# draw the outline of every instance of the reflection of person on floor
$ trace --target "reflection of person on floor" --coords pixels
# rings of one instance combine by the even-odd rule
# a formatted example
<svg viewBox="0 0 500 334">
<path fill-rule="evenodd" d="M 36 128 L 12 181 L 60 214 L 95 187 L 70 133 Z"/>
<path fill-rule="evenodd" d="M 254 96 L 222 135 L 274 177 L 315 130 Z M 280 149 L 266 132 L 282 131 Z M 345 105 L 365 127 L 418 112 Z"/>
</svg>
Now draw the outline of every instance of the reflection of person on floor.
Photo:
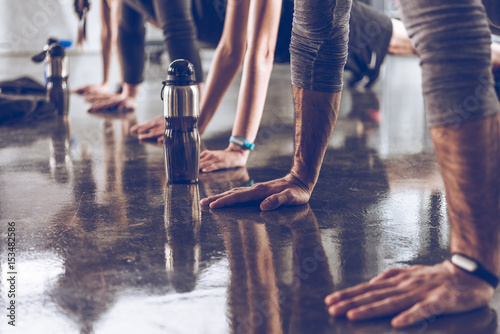
<svg viewBox="0 0 500 334">
<path fill-rule="evenodd" d="M 94 333 L 94 325 L 114 304 L 118 291 L 132 287 L 137 290 L 139 281 L 144 288 L 154 290 L 168 285 L 165 269 L 165 253 L 163 249 L 165 229 L 152 218 L 158 216 L 162 208 L 152 204 L 151 198 L 146 190 L 141 196 L 136 196 L 139 183 L 144 188 L 144 177 L 139 175 L 131 176 L 138 164 L 146 163 L 139 159 L 130 164 L 125 159 L 128 150 L 138 153 L 145 147 L 127 141 L 129 119 L 120 120 L 121 131 L 115 131 L 114 122 L 106 120 L 103 127 L 103 164 L 94 161 L 85 144 L 81 145 L 81 156 L 75 159 L 72 178 L 73 182 L 73 198 L 53 218 L 55 234 L 50 234 L 50 247 L 57 249 L 64 260 L 64 271 L 51 291 L 51 296 L 61 308 L 77 321 L 82 333 Z M 150 214 L 143 213 L 139 217 L 130 212 L 130 207 L 139 207 Z"/>
<path fill-rule="evenodd" d="M 263 110 L 272 68 L 278 30 L 281 1 L 253 1 L 244 4 L 236 0 L 232 0 L 228 3 L 223 33 L 214 55 L 214 59 L 207 80 L 206 88 L 202 96 L 199 129 L 202 135 L 215 113 L 226 91 L 236 75 L 239 68 L 243 62 L 243 74 L 240 88 L 235 122 L 233 128 L 232 135 L 246 139 L 249 143 L 253 143 L 256 138 Z M 387 53 L 402 54 L 414 54 L 414 49 L 400 21 L 390 19 L 367 5 L 355 2 L 351 21 L 351 39 L 348 66 L 355 74 L 355 80 L 361 81 L 366 74 L 370 83 L 378 77 L 380 67 Z M 249 149 L 230 142 L 224 151 L 205 151 L 201 154 L 200 169 L 205 172 L 245 165 L 250 153 Z M 165 122 L 162 116 L 146 123 L 133 127 L 131 131 L 138 134 L 140 140 L 155 139 L 162 142 L 165 129 Z M 372 50 L 376 55 L 375 64 L 371 64 L 372 60 L 372 52 L 366 50 Z M 370 21 L 371 25 L 363 24 Z"/>
<path fill-rule="evenodd" d="M 135 109 L 137 95 L 139 86 L 143 79 L 145 56 L 145 21 L 147 20 L 162 29 L 166 48 L 171 59 L 186 59 L 195 65 L 196 81 L 200 87 L 203 81 L 203 74 L 196 37 L 196 30 L 191 9 L 191 1 L 179 0 L 172 1 L 148 0 L 122 0 L 118 32 L 118 49 L 120 57 L 123 76 L 123 89 L 121 94 L 95 94 L 89 97 L 90 102 L 94 102 L 88 110 L 90 112 L 97 112 L 115 109 L 119 112 L 130 111 Z"/>
<path fill-rule="evenodd" d="M 309 205 L 289 210 L 285 215 L 281 212 L 270 212 L 262 214 L 248 213 L 235 220 L 234 216 L 220 212 L 215 214 L 216 219 L 221 218 L 219 223 L 227 251 L 231 273 L 228 291 L 229 320 L 233 333 L 288 333 L 290 328 L 295 332 L 304 332 L 319 333 L 321 329 L 328 327 L 328 319 L 323 302 L 323 295 L 333 288 L 333 280 L 322 243 L 316 218 Z M 294 276 L 289 280 L 293 283 L 285 291 L 281 290 L 277 284 L 276 270 L 273 263 L 273 255 L 270 238 L 265 224 L 258 223 L 262 220 L 267 223 L 285 225 L 290 228 L 293 240 L 293 269 L 286 274 Z M 286 305 L 289 301 L 293 304 L 291 308 Z M 291 314 L 286 314 L 289 309 Z"/>
<path fill-rule="evenodd" d="M 483 5 L 480 0 L 444 0 L 435 5 L 425 0 L 402 0 L 401 4 L 406 26 L 420 56 L 423 78 L 423 90 L 430 130 L 445 186 L 451 230 L 451 252 L 464 254 L 473 259 L 473 264 L 480 265 L 495 278 L 500 273 L 500 189 L 500 109 L 493 85 L 491 70 L 491 35 Z M 262 210 L 272 210 L 284 204 L 299 205 L 307 202 L 317 181 L 323 157 L 338 113 L 342 80 L 342 71 L 347 52 L 347 24 L 350 0 L 298 0 L 295 7 L 293 32 L 291 46 L 292 83 L 296 110 L 296 129 L 294 162 L 291 172 L 283 178 L 257 184 L 249 188 L 237 189 L 202 200 L 202 204 L 217 208 L 241 202 L 260 200 Z M 492 298 L 495 284 L 463 269 L 447 260 L 434 266 L 415 266 L 405 269 L 392 269 L 368 282 L 330 295 L 326 299 L 330 314 L 336 316 L 346 315 L 351 321 L 398 314 L 392 321 L 392 326 L 401 327 L 435 315 L 463 312 L 486 305 Z M 314 62 L 309 58 L 314 53 Z"/>
<path fill-rule="evenodd" d="M 101 0 L 101 25 L 102 23 L 101 34 L 102 62 L 103 66 L 103 80 L 101 84 L 97 85 L 88 85 L 75 90 L 75 93 L 88 97 L 97 94 L 104 94 L 108 91 L 110 67 L 111 58 L 113 49 L 117 47 L 118 24 L 119 18 L 119 12 L 120 0 Z"/>
</svg>

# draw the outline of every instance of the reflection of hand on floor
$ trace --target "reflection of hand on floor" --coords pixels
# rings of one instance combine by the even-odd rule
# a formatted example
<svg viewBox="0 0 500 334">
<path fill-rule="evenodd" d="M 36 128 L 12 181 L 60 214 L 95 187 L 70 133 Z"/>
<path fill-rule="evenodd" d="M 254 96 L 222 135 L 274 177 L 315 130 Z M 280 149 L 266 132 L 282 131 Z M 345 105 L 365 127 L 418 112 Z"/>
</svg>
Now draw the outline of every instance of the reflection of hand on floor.
<svg viewBox="0 0 500 334">
<path fill-rule="evenodd" d="M 199 176 L 199 181 L 203 183 L 205 190 L 208 194 L 212 194 L 217 193 L 225 189 L 229 189 L 233 187 L 241 187 L 246 185 L 250 182 L 250 177 L 246 168 L 242 167 L 213 173 L 201 173 Z"/>
<path fill-rule="evenodd" d="M 316 222 L 316 219 L 312 210 L 309 204 L 305 204 L 300 206 L 280 209 L 277 210 L 261 212 L 260 217 L 268 224 L 276 224 L 288 226 L 292 230 L 296 227 L 295 222 L 302 226 L 305 221 L 311 221 Z"/>
<path fill-rule="evenodd" d="M 414 266 L 404 269 L 391 269 L 373 279 L 369 282 L 336 292 L 326 297 L 325 301 L 331 316 L 346 316 L 350 320 L 362 320 L 398 314 L 390 323 L 395 327 L 403 327 L 434 316 L 469 311 L 486 305 L 492 297 L 494 289 L 485 282 L 457 268 L 448 261 L 432 266 Z"/>
<path fill-rule="evenodd" d="M 154 119 L 141 124 L 135 125 L 130 129 L 130 133 L 137 136 L 139 140 L 156 141 L 161 143 L 164 139 L 165 129 L 165 122 L 164 118 L 160 116 L 160 117 Z"/>
</svg>

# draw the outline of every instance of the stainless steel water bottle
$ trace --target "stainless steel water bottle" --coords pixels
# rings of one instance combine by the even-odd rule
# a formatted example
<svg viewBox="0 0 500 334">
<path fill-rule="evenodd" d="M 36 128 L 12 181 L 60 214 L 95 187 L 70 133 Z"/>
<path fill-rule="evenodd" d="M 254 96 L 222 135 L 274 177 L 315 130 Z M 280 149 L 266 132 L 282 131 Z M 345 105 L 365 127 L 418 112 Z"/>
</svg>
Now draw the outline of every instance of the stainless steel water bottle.
<svg viewBox="0 0 500 334">
<path fill-rule="evenodd" d="M 70 93 L 68 85 L 69 67 L 68 58 L 66 57 L 64 47 L 58 43 L 51 44 L 46 52 L 45 65 L 47 97 L 56 107 L 58 115 L 67 115 L 69 108 L 69 95 Z"/>
<path fill-rule="evenodd" d="M 199 92 L 195 80 L 195 73 L 193 64 L 183 58 L 172 62 L 168 68 L 167 79 L 163 81 L 162 96 L 164 103 L 164 116 L 166 124 L 166 128 L 164 136 L 164 145 L 166 176 L 168 183 L 194 183 L 198 181 L 199 171 L 200 139 L 197 125 L 199 114 Z"/>
</svg>

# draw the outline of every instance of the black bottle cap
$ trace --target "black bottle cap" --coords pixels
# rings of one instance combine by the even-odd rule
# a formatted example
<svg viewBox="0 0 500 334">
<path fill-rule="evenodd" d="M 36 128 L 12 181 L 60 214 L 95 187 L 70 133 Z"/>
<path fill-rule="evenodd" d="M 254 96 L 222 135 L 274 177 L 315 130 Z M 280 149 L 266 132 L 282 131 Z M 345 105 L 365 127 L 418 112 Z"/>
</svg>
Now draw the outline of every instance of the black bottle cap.
<svg viewBox="0 0 500 334">
<path fill-rule="evenodd" d="M 187 60 L 183 59 L 177 59 L 170 64 L 168 69 L 167 74 L 166 84 L 171 85 L 180 85 L 178 86 L 187 85 L 191 85 L 196 83 L 195 78 L 195 72 L 193 64 Z"/>
<path fill-rule="evenodd" d="M 55 43 L 59 43 L 59 40 L 53 37 L 49 37 L 47 41 L 47 45 L 50 46 L 50 45 Z"/>
<path fill-rule="evenodd" d="M 64 47 L 58 43 L 54 43 L 50 45 L 48 52 L 51 57 L 64 57 L 65 55 Z"/>
</svg>

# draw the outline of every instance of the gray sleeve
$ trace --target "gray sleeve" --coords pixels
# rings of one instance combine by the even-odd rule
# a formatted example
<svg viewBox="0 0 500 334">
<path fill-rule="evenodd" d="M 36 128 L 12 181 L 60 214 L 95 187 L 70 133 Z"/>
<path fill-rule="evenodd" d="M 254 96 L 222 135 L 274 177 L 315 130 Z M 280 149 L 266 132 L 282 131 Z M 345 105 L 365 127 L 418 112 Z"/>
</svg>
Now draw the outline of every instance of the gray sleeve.
<svg viewBox="0 0 500 334">
<path fill-rule="evenodd" d="M 343 72 L 347 57 L 348 48 L 349 16 L 351 5 L 351 0 L 295 0 L 295 6 L 293 20 L 292 35 L 290 47 L 292 79 L 292 84 L 297 87 L 316 91 L 337 92 L 342 90 Z"/>
<path fill-rule="evenodd" d="M 423 92 L 425 101 L 427 120 L 430 126 L 447 126 L 458 127 L 463 123 L 494 114 L 499 112 L 499 104 L 493 85 L 493 79 L 491 69 L 491 37 L 487 18 L 481 0 L 401 0 L 404 22 L 420 57 L 422 72 Z"/>
</svg>

